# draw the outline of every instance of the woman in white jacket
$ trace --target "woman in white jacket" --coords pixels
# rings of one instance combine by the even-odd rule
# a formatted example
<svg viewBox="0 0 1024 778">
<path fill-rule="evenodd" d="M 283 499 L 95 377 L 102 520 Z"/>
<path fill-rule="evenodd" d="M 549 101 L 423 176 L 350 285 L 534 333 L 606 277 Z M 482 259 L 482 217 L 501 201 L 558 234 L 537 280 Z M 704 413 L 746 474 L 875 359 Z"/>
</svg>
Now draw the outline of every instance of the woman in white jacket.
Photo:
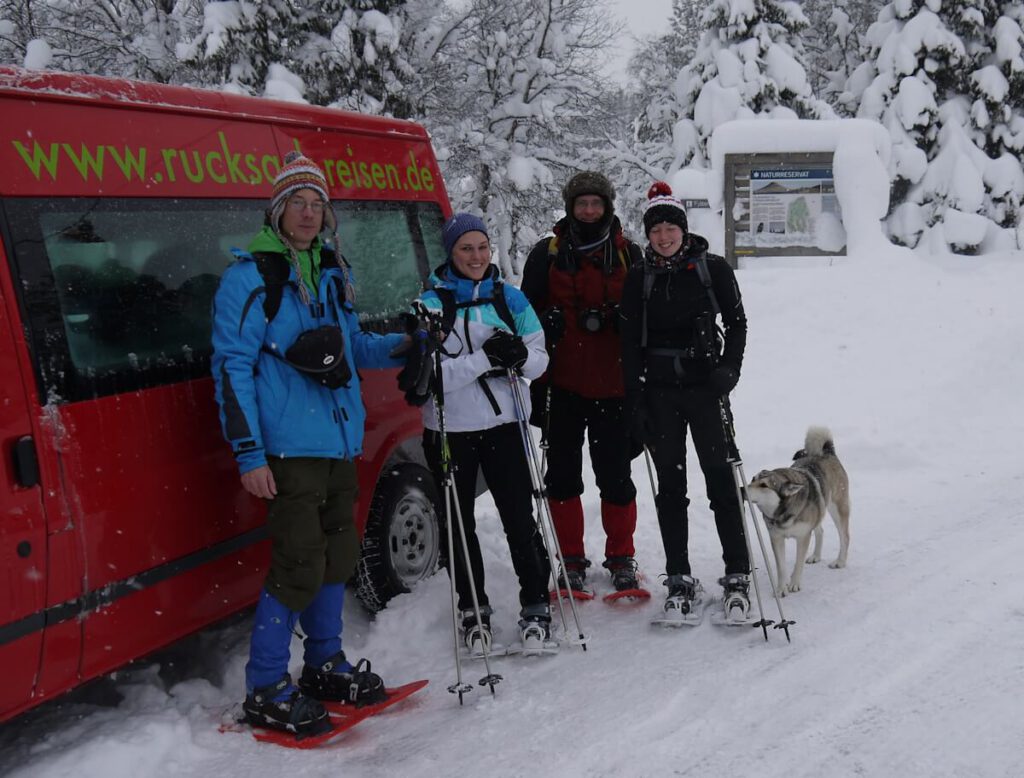
<svg viewBox="0 0 1024 778">
<path fill-rule="evenodd" d="M 491 264 L 490 243 L 484 222 L 468 213 L 456 214 L 444 225 L 443 238 L 449 261 L 432 274 L 432 288 L 422 295 L 419 302 L 442 319 L 444 340 L 441 346 L 441 383 L 444 393 L 444 420 L 457 496 L 466 535 L 471 570 L 481 610 L 480 624 L 473 609 L 470 584 L 460 543 L 456 541 L 454 560 L 448 564 L 455 582 L 465 641 L 470 650 L 478 650 L 477 642 L 490 643 L 490 607 L 485 587 L 485 578 L 474 513 L 477 470 L 481 468 L 502 522 L 520 587 L 520 627 L 525 642 L 550 638 L 548 579 L 550 567 L 533 514 L 531 478 L 518 422 L 508 370 L 517 371 L 527 419 L 530 411 L 526 380 L 542 375 L 548 362 L 541 323 L 520 290 L 501 282 L 498 269 Z M 439 484 L 442 480 L 441 444 L 436 406 L 432 398 L 423 408 L 425 454 Z"/>
</svg>

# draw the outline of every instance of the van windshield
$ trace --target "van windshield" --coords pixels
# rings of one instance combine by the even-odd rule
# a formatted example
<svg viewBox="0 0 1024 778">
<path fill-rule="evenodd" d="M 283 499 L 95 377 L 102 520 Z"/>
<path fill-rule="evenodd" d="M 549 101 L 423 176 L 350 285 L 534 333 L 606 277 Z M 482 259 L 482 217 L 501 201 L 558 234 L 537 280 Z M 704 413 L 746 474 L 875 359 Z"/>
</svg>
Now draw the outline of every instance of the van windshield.
<svg viewBox="0 0 1024 778">
<path fill-rule="evenodd" d="M 11 243 L 6 247 L 22 298 L 21 304 L 31 335 L 42 401 L 68 402 L 202 377 L 209 374 L 211 305 L 221 273 L 232 262 L 231 247 L 245 248 L 262 223 L 264 203 L 255 201 L 72 198 L 18 199 L 3 201 Z M 355 304 L 365 328 L 382 332 L 396 328 L 396 318 L 420 292 L 429 265 L 441 251 L 440 228 L 443 216 L 436 203 L 335 202 L 343 256 L 352 264 L 356 290 Z"/>
</svg>

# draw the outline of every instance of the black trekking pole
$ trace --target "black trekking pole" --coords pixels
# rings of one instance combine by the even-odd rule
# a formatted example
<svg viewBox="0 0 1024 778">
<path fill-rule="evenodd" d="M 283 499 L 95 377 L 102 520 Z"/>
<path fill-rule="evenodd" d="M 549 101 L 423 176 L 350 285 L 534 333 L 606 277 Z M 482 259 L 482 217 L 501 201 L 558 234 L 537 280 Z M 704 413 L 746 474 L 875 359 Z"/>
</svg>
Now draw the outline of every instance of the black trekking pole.
<svg viewBox="0 0 1024 778">
<path fill-rule="evenodd" d="M 525 403 L 517 371 L 510 368 L 506 371 L 512 395 L 517 420 L 530 473 L 532 490 L 537 512 L 537 519 L 541 533 L 542 540 L 550 560 L 553 556 L 560 569 L 565 570 L 564 559 L 551 515 L 539 459 L 531 432 Z M 586 639 L 573 598 L 562 594 L 555 568 L 552 564 L 551 575 L 564 633 L 568 634 L 568 623 L 564 612 L 563 598 L 568 600 L 578 637 L 575 643 L 587 650 Z"/>
<path fill-rule="evenodd" d="M 785 619 L 777 584 L 777 577 L 769 559 L 762 532 L 746 488 L 747 482 L 737 444 L 727 397 L 721 397 L 718 403 L 721 422 L 729 450 L 728 461 L 732 468 L 736 492 L 740 503 L 742 518 L 745 523 L 748 513 L 755 530 L 780 618 L 778 623 L 765 617 L 756 575 L 752 575 L 758 606 L 760 620 L 753 623 L 753 627 L 761 626 L 766 642 L 768 638 L 767 626 L 774 624 L 774 629 L 782 629 L 786 634 L 787 642 L 791 642 L 789 628 L 795 621 Z M 746 539 L 748 551 L 748 557 L 753 558 L 749 535 Z"/>
<path fill-rule="evenodd" d="M 457 523 L 464 562 L 469 582 L 473 608 L 477 624 L 482 624 L 482 615 L 470 561 L 467 541 L 457 492 L 453 477 L 455 468 L 452 462 L 444 416 L 444 392 L 441 361 L 442 351 L 440 345 L 444 337 L 439 316 L 418 302 L 413 304 L 418 316 L 427 323 L 429 337 L 436 338 L 436 346 L 433 353 L 434 365 L 433 395 L 440 439 L 440 450 L 442 481 L 445 503 L 445 514 L 451 600 L 454 650 L 457 679 L 455 683 L 447 687 L 449 693 L 458 694 L 460 705 L 463 705 L 463 696 L 475 688 L 463 680 L 458 630 L 458 608 L 455 584 L 455 557 L 453 524 Z M 487 640 L 481 640 L 482 656 L 485 666 L 485 676 L 478 681 L 480 686 L 488 686 L 493 696 L 495 685 L 502 680 L 502 676 L 491 671 L 490 662 L 490 647 Z"/>
</svg>

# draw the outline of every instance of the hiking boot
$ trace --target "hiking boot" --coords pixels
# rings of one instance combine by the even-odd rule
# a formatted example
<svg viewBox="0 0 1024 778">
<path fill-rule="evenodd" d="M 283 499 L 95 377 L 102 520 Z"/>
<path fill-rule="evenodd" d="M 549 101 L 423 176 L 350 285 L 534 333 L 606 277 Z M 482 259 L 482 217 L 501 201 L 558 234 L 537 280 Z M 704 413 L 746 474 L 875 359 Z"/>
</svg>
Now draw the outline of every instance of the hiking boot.
<svg viewBox="0 0 1024 778">
<path fill-rule="evenodd" d="M 287 673 L 281 680 L 274 684 L 257 688 L 247 695 L 242 705 L 246 720 L 250 725 L 294 733 L 300 738 L 325 733 L 332 729 L 328 713 L 318 701 L 305 694 L 293 685 Z"/>
<path fill-rule="evenodd" d="M 473 654 L 482 654 L 486 651 L 490 651 L 493 642 L 490 621 L 492 610 L 489 606 L 482 606 L 480 610 L 480 618 L 478 622 L 474 609 L 468 609 L 461 612 L 461 625 L 464 643 L 468 650 Z"/>
<path fill-rule="evenodd" d="M 369 660 L 361 659 L 354 668 L 346 659 L 342 650 L 318 667 L 305 665 L 298 684 L 303 693 L 317 700 L 342 702 L 360 707 L 386 700 L 386 691 L 381 677 L 371 671 L 371 666 Z"/>
<path fill-rule="evenodd" d="M 691 617 L 698 609 L 702 601 L 703 588 L 698 579 L 686 574 L 679 574 L 666 577 L 665 584 L 668 588 L 668 594 L 664 606 L 664 610 L 667 615 L 685 620 Z"/>
<path fill-rule="evenodd" d="M 750 579 L 748 574 L 729 574 L 719 579 L 718 583 L 723 587 L 723 606 L 725 617 L 728 621 L 741 622 L 748 620 L 750 610 L 749 589 Z"/>
<path fill-rule="evenodd" d="M 624 556 L 620 557 L 609 557 L 602 565 L 609 570 L 615 590 L 619 592 L 638 589 L 639 583 L 637 564 L 633 556 Z"/>
<path fill-rule="evenodd" d="M 586 577 L 586 569 L 592 564 L 589 560 L 583 557 L 564 557 L 564 565 L 563 570 L 559 577 L 559 588 L 579 592 L 588 592 L 585 585 Z"/>
</svg>

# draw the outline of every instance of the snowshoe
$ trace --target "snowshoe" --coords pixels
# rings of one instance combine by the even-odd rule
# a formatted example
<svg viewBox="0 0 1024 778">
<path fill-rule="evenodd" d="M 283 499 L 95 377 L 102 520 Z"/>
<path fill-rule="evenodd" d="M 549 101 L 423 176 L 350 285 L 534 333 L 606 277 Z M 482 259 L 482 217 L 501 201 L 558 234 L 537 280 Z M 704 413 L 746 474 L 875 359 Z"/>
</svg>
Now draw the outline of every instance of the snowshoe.
<svg viewBox="0 0 1024 778">
<path fill-rule="evenodd" d="M 275 684 L 257 688 L 247 695 L 242 705 L 245 721 L 255 727 L 292 733 L 298 739 L 323 735 L 333 729 L 328 713 L 316 699 L 308 695 L 292 684 L 290 676 L 286 674 Z"/>
<path fill-rule="evenodd" d="M 749 574 L 729 574 L 718 580 L 723 589 L 723 610 L 721 623 L 728 625 L 744 625 L 750 623 L 751 619 L 750 613 L 751 607 L 749 596 Z"/>
<path fill-rule="evenodd" d="M 663 607 L 663 613 L 661 617 L 653 619 L 652 624 L 675 627 L 699 625 L 702 621 L 705 607 L 703 587 L 699 580 L 689 575 L 669 575 L 665 582 L 669 592 Z"/>
<path fill-rule="evenodd" d="M 298 684 L 303 693 L 317 700 L 343 702 L 360 707 L 384 701 L 386 695 L 383 681 L 380 676 L 372 672 L 370 662 L 362 658 L 354 668 L 346 659 L 342 650 L 330 658 L 319 667 L 305 665 Z"/>
<path fill-rule="evenodd" d="M 471 656 L 482 656 L 485 652 L 490 654 L 493 644 L 490 620 L 492 609 L 488 606 L 482 606 L 480 610 L 479 623 L 474 609 L 468 609 L 461 612 L 461 625 L 464 644 Z"/>
<path fill-rule="evenodd" d="M 609 557 L 602 565 L 610 571 L 615 591 L 604 596 L 603 599 L 607 602 L 612 602 L 620 600 L 632 600 L 649 599 L 651 593 L 640 585 L 637 564 L 633 556 L 625 556 L 621 557 Z"/>
</svg>

